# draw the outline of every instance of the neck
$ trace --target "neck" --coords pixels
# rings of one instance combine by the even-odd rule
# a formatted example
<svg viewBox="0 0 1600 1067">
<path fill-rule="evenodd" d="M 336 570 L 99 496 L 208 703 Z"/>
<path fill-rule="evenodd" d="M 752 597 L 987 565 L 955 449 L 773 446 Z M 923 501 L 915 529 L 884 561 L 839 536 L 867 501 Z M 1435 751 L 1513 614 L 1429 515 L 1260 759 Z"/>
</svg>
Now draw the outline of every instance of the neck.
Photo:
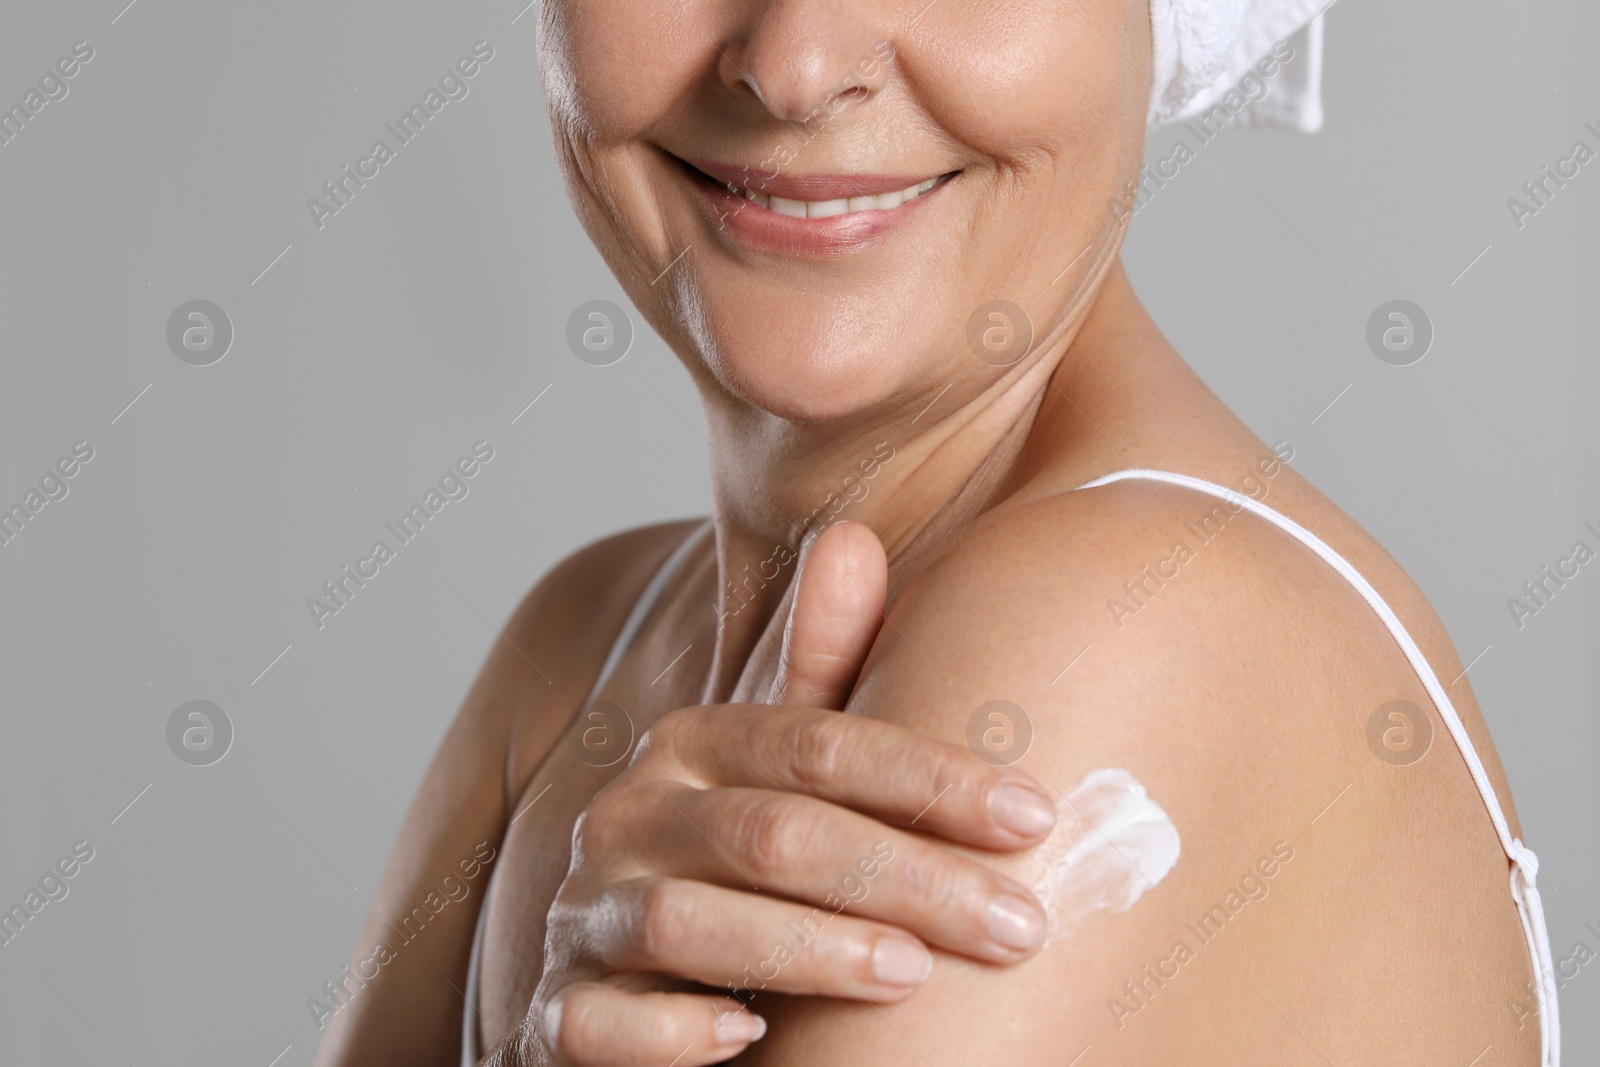
<svg viewBox="0 0 1600 1067">
<path fill-rule="evenodd" d="M 719 391 L 702 391 L 711 446 L 718 582 L 717 636 L 707 694 L 728 695 L 791 586 L 802 541 L 838 520 L 868 525 L 883 543 L 889 560 L 891 601 L 925 558 L 1022 485 L 1064 438 L 1053 428 L 1071 386 L 1103 339 L 1126 328 L 1129 314 L 1140 312 L 1119 263 L 1114 264 L 1091 305 L 998 381 L 938 382 L 866 418 L 802 427 L 757 411 Z"/>
</svg>

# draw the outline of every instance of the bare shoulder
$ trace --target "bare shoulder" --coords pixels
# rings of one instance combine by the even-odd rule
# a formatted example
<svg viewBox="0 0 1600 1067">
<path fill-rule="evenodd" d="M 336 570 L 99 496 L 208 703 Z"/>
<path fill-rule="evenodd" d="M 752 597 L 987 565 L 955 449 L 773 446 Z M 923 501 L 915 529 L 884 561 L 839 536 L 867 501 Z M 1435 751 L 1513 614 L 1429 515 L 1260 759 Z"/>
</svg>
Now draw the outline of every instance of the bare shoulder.
<svg viewBox="0 0 1600 1067">
<path fill-rule="evenodd" d="M 574 551 L 553 566 L 523 597 L 491 649 L 479 680 L 462 709 L 462 715 L 505 738 L 508 789 L 514 795 L 519 781 L 525 780 L 586 695 L 629 611 L 660 564 L 700 520 L 685 520 L 637 527 L 608 536 Z"/>
<path fill-rule="evenodd" d="M 1183 724 L 1202 723 L 1206 734 L 1173 767 L 1207 775 L 1259 756 L 1274 735 L 1293 746 L 1358 733 L 1357 756 L 1402 765 L 1411 754 L 1392 750 L 1401 739 L 1391 734 L 1379 758 L 1365 736 L 1374 712 L 1394 700 L 1412 702 L 1417 734 L 1430 731 L 1443 746 L 1444 763 L 1466 773 L 1420 678 L 1398 641 L 1357 588 L 1310 548 L 1246 506 L 1260 505 L 1305 528 L 1344 558 L 1398 616 L 1465 723 L 1516 826 L 1505 784 L 1462 665 L 1442 622 L 1415 583 L 1375 540 L 1283 463 L 1268 455 L 1231 464 L 1245 475 L 1217 479 L 1227 498 L 1178 484 L 1135 477 L 1072 492 L 1048 494 L 993 513 L 919 574 L 896 600 L 855 704 L 869 710 L 872 684 L 929 694 L 927 729 L 948 727 L 949 707 L 933 713 L 940 700 L 1009 699 L 1026 709 L 1029 699 L 1064 729 L 1090 731 L 1097 743 L 1152 754 Z"/>
<path fill-rule="evenodd" d="M 370 964 L 366 948 L 387 943 L 414 907 L 440 884 L 441 872 L 478 872 L 497 857 L 516 793 L 579 705 L 628 609 L 654 569 L 691 524 L 679 522 L 645 527 L 610 536 L 571 553 L 550 569 L 525 596 L 498 632 L 479 674 L 436 751 L 408 809 L 352 961 L 353 970 Z M 361 996 L 340 1003 L 318 1052 L 318 1064 L 442 1062 L 457 1054 L 461 1001 L 436 994 L 448 982 L 462 989 L 481 893 L 475 893 L 470 905 L 441 911 L 428 929 L 436 931 L 387 963 Z"/>
<path fill-rule="evenodd" d="M 1016 761 L 1060 797 L 1063 834 L 1122 842 L 1083 799 L 1114 780 L 1170 822 L 1179 844 L 1170 870 L 1127 863 L 1122 881 L 1067 909 L 1058 942 L 1014 972 L 997 972 L 945 959 L 927 993 L 886 1011 L 911 1035 L 960 1043 L 937 1015 L 985 993 L 1018 1005 L 1015 1018 L 1048 1020 L 1007 1059 L 1022 1063 L 1104 1042 L 1120 1063 L 1182 1057 L 1200 1064 L 1378 1057 L 1390 1063 L 1469 1061 L 1490 1043 L 1519 1063 L 1538 1059 L 1537 1018 L 1524 1013 L 1531 971 L 1500 848 L 1482 800 L 1424 688 L 1389 632 L 1347 581 L 1295 539 L 1248 511 L 1178 486 L 1132 480 L 1051 496 L 993 514 L 917 576 L 895 601 L 849 710 L 892 719 L 972 748 L 976 758 Z M 1445 681 L 1460 670 L 1437 618 L 1391 559 L 1309 488 L 1283 479 L 1272 502 L 1324 536 L 1389 598 Z M 1056 841 L 1019 858 L 988 859 L 1017 878 L 1050 891 L 1062 856 L 1083 858 L 1080 843 Z M 1414 1009 L 1396 1018 L 1391 995 L 1402 983 Z M 1493 749 L 1472 711 L 1470 725 L 1487 763 Z M 1473 710 L 1464 683 L 1450 693 Z"/>
</svg>

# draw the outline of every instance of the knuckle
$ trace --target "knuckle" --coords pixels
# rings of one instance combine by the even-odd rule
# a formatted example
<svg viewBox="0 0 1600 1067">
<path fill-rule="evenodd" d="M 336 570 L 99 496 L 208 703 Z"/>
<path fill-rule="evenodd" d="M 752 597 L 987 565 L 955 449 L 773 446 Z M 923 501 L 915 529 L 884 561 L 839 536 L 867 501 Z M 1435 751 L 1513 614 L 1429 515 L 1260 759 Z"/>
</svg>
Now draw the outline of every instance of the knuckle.
<svg viewBox="0 0 1600 1067">
<path fill-rule="evenodd" d="M 974 802 L 983 809 L 985 791 L 991 776 L 989 767 L 972 758 L 966 750 L 938 740 L 914 735 L 905 739 L 895 764 L 908 770 L 902 781 L 906 792 L 902 802 L 911 813 L 931 816 L 933 823 L 968 810 Z"/>
<path fill-rule="evenodd" d="M 970 777 L 969 769 L 964 760 L 957 759 L 946 744 L 933 739 L 917 736 L 906 738 L 905 765 L 915 768 L 918 777 L 925 779 L 922 784 L 930 785 L 937 789 L 952 781 L 960 781 Z"/>
<path fill-rule="evenodd" d="M 699 708 L 685 707 L 666 712 L 646 730 L 636 743 L 630 766 L 649 761 L 657 761 L 676 756 L 687 743 L 699 718 Z"/>
<path fill-rule="evenodd" d="M 581 933 L 588 922 L 588 906 L 583 902 L 572 899 L 567 884 L 563 883 L 546 913 L 546 932 L 569 935 Z"/>
<path fill-rule="evenodd" d="M 981 892 L 984 888 L 970 871 L 965 870 L 957 857 L 938 848 L 911 847 L 895 858 L 899 868 L 898 873 L 909 903 L 916 908 L 927 913 L 946 913 L 957 902 L 971 898 L 987 899 L 988 894 Z"/>
<path fill-rule="evenodd" d="M 844 773 L 851 741 L 850 719 L 836 711 L 801 715 L 789 727 L 788 749 L 792 754 L 793 775 L 801 787 L 811 791 L 835 785 Z"/>
<path fill-rule="evenodd" d="M 586 853 L 593 847 L 597 831 L 593 805 L 580 811 L 573 825 L 571 841 L 571 850 L 575 857 Z"/>
<path fill-rule="evenodd" d="M 957 750 L 945 743 L 933 742 L 923 746 L 920 763 L 925 769 L 929 800 L 946 787 L 951 788 L 952 800 L 969 802 L 977 798 L 981 807 L 983 794 L 991 777 L 989 766 L 973 758 L 965 749 Z"/>
<path fill-rule="evenodd" d="M 603 793 L 598 795 L 579 813 L 572 830 L 572 855 L 574 860 L 610 854 L 626 826 L 625 820 L 618 817 L 617 805 L 612 798 Z"/>
<path fill-rule="evenodd" d="M 627 767 L 631 769 L 661 761 L 664 757 L 665 752 L 670 750 L 670 743 L 659 722 L 644 731 L 636 742 Z"/>
<path fill-rule="evenodd" d="M 781 794 L 746 802 L 735 815 L 730 833 L 732 845 L 750 867 L 752 876 L 759 880 L 779 879 L 803 863 L 815 830 L 814 821 L 804 808 Z"/>
<path fill-rule="evenodd" d="M 659 718 L 654 725 L 660 737 L 673 742 L 680 742 L 692 735 L 702 716 L 700 707 L 695 706 L 686 706 L 671 710 Z"/>
<path fill-rule="evenodd" d="M 603 835 L 604 818 L 597 799 L 579 813 L 574 823 L 572 833 L 572 851 L 576 854 L 587 852 L 597 843 L 597 839 Z"/>
<path fill-rule="evenodd" d="M 695 914 L 693 901 L 680 885 L 664 879 L 654 879 L 647 883 L 639 892 L 634 928 L 635 949 L 648 961 L 661 962 L 673 958 L 685 942 L 694 936 Z"/>
</svg>

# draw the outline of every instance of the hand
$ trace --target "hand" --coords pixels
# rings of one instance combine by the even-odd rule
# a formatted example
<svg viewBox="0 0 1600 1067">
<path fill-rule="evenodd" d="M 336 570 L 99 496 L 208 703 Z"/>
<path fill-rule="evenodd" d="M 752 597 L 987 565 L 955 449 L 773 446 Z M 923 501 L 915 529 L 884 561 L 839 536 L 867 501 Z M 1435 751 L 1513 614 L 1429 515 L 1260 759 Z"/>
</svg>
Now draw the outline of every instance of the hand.
<svg viewBox="0 0 1600 1067">
<path fill-rule="evenodd" d="M 887 578 L 883 549 L 867 527 L 841 523 L 824 531 L 804 557 L 773 694 L 782 705 L 734 704 L 682 708 L 663 717 L 643 737 L 629 767 L 592 799 L 575 826 L 572 864 L 549 913 L 544 973 L 523 1026 L 485 1061 L 493 1067 L 558 1064 L 574 1067 L 692 1067 L 729 1060 L 765 1031 L 765 1021 L 733 997 L 691 991 L 694 983 L 752 994 L 775 992 L 891 1002 L 907 998 L 932 972 L 928 945 L 989 963 L 1010 964 L 1032 955 L 1044 935 L 1044 915 L 1027 888 L 922 835 L 992 850 L 1011 851 L 1035 845 L 1054 823 L 1054 809 L 1043 790 L 1026 773 L 981 762 L 964 749 L 892 725 L 826 709 L 843 707 L 880 626 Z"/>
</svg>

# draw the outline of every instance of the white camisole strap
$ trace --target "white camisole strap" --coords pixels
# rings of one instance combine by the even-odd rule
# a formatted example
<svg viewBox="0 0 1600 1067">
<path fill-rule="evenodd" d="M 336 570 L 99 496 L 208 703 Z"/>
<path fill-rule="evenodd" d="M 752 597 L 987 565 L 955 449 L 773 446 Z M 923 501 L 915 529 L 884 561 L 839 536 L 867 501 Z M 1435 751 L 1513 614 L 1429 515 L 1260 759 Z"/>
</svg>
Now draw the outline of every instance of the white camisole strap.
<svg viewBox="0 0 1600 1067">
<path fill-rule="evenodd" d="M 636 601 L 612 644 L 584 703 L 593 700 L 615 670 L 659 599 L 666 585 L 705 530 L 711 526 L 711 520 L 707 519 L 693 528 L 660 565 Z M 462 1032 L 462 1067 L 476 1067 L 483 1053 L 479 1048 L 477 1026 L 479 973 L 489 896 L 498 867 L 490 872 L 479 909 L 468 966 Z"/>
<path fill-rule="evenodd" d="M 1148 469 L 1127 469 L 1098 478 L 1080 487 L 1085 490 L 1129 479 L 1140 479 L 1177 485 L 1221 499 L 1236 511 L 1244 508 L 1290 534 L 1326 562 L 1357 591 L 1385 624 L 1428 692 L 1471 773 L 1503 849 L 1511 862 L 1510 890 L 1517 905 L 1534 970 L 1541 1028 L 1542 1062 L 1546 1067 L 1559 1067 L 1560 1034 L 1555 975 L 1542 903 L 1537 887 L 1538 859 L 1511 831 L 1483 765 L 1445 689 L 1406 628 L 1369 582 L 1344 558 L 1314 534 L 1286 516 L 1234 490 L 1188 475 Z"/>
</svg>

